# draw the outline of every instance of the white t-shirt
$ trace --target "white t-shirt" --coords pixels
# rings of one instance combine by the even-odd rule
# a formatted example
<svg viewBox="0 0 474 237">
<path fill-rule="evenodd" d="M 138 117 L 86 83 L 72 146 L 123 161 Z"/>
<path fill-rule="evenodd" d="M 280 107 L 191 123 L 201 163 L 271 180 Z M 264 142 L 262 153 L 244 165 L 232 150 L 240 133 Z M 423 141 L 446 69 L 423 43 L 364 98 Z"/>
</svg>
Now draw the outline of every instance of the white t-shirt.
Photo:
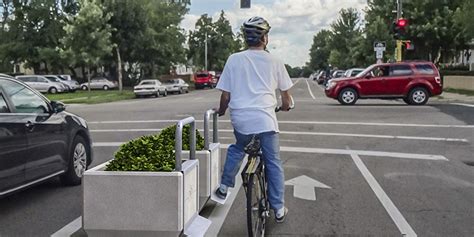
<svg viewBox="0 0 474 237">
<path fill-rule="evenodd" d="M 283 91 L 289 90 L 293 84 L 283 63 L 266 51 L 260 50 L 247 50 L 231 55 L 228 59 L 225 66 L 216 88 L 230 93 L 230 101 L 229 106 L 232 124 L 235 130 L 242 134 L 255 134 L 265 132 L 274 131 L 279 132 L 277 118 L 274 110 L 277 105 L 277 101 L 275 92 L 277 88 Z"/>
</svg>

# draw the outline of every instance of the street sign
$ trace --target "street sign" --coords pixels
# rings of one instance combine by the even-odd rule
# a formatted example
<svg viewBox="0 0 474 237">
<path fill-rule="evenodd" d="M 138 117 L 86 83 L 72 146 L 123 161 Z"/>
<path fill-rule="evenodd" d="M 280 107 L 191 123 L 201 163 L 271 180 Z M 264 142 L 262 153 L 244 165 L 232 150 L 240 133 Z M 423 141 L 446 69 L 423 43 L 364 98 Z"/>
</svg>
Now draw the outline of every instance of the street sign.
<svg viewBox="0 0 474 237">
<path fill-rule="evenodd" d="M 386 49 L 386 43 L 384 42 L 374 42 L 374 51 L 385 51 Z"/>
<path fill-rule="evenodd" d="M 381 50 L 377 50 L 376 53 L 376 59 L 383 59 L 383 51 Z"/>
</svg>

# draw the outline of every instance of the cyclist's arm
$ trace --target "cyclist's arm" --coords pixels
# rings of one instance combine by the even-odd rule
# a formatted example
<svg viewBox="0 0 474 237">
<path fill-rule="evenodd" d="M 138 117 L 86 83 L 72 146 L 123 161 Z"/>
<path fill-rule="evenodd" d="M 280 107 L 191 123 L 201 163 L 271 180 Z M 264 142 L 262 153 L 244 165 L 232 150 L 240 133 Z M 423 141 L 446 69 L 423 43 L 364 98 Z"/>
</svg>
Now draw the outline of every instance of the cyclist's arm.
<svg viewBox="0 0 474 237">
<path fill-rule="evenodd" d="M 223 116 L 225 113 L 228 107 L 228 105 L 230 101 L 230 92 L 222 91 L 222 93 L 220 99 L 220 105 L 218 110 L 217 111 L 217 112 L 219 116 Z"/>
<path fill-rule="evenodd" d="M 280 92 L 281 96 L 282 103 L 281 110 L 284 111 L 289 111 L 291 102 L 291 95 L 289 91 L 290 90 L 285 90 L 287 91 L 282 91 Z"/>
</svg>

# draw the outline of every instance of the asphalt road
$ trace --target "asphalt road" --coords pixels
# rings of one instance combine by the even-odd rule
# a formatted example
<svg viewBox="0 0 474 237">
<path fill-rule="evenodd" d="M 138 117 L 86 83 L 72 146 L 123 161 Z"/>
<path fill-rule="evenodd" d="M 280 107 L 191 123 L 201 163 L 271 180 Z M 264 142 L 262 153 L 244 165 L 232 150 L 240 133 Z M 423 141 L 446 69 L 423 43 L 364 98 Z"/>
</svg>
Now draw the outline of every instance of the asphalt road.
<svg viewBox="0 0 474 237">
<path fill-rule="evenodd" d="M 456 105 L 433 100 L 425 106 L 407 106 L 401 101 L 361 100 L 354 106 L 340 106 L 337 101 L 325 97 L 322 88 L 311 81 L 298 78 L 292 92 L 296 101 L 296 110 L 278 113 L 281 133 L 282 158 L 285 171 L 285 180 L 306 176 L 324 185 L 317 187 L 304 187 L 306 195 L 314 191 L 314 201 L 311 196 L 294 195 L 295 187 L 288 185 L 285 191 L 286 204 L 290 211 L 285 224 L 277 224 L 270 217 L 267 232 L 269 236 L 399 236 L 403 234 L 423 236 L 474 236 L 474 131 L 474 107 Z M 174 122 L 163 120 L 176 120 L 189 116 L 202 120 L 204 112 L 218 104 L 219 94 L 218 90 L 200 90 L 181 95 L 173 95 L 163 98 L 150 98 L 96 105 L 69 105 L 68 110 L 82 116 L 88 121 L 95 146 L 93 167 L 112 158 L 118 144 L 143 135 L 158 132 L 152 130 L 162 128 Z M 63 187 L 56 178 L 42 184 L 7 197 L 0 200 L 0 236 L 49 236 L 81 217 L 81 187 Z M 202 215 L 211 219 L 223 220 L 223 224 L 212 224 L 210 233 L 220 236 L 246 236 L 244 194 L 242 189 L 232 190 L 236 195 L 235 199 L 223 213 L 224 205 L 208 205 Z M 219 126 L 221 144 L 229 144 L 234 141 L 228 115 L 220 118 Z M 202 128 L 202 123 L 198 123 L 198 128 Z"/>
</svg>

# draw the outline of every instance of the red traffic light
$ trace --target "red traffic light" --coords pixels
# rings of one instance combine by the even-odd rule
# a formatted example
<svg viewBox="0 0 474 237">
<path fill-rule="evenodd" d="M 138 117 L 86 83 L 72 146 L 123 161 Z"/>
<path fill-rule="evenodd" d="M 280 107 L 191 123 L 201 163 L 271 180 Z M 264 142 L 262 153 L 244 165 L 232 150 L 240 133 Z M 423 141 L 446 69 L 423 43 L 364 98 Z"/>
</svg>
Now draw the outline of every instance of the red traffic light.
<svg viewBox="0 0 474 237">
<path fill-rule="evenodd" d="M 408 24 L 408 20 L 404 18 L 399 18 L 397 21 L 397 26 L 402 27 L 402 28 L 407 26 Z"/>
</svg>

